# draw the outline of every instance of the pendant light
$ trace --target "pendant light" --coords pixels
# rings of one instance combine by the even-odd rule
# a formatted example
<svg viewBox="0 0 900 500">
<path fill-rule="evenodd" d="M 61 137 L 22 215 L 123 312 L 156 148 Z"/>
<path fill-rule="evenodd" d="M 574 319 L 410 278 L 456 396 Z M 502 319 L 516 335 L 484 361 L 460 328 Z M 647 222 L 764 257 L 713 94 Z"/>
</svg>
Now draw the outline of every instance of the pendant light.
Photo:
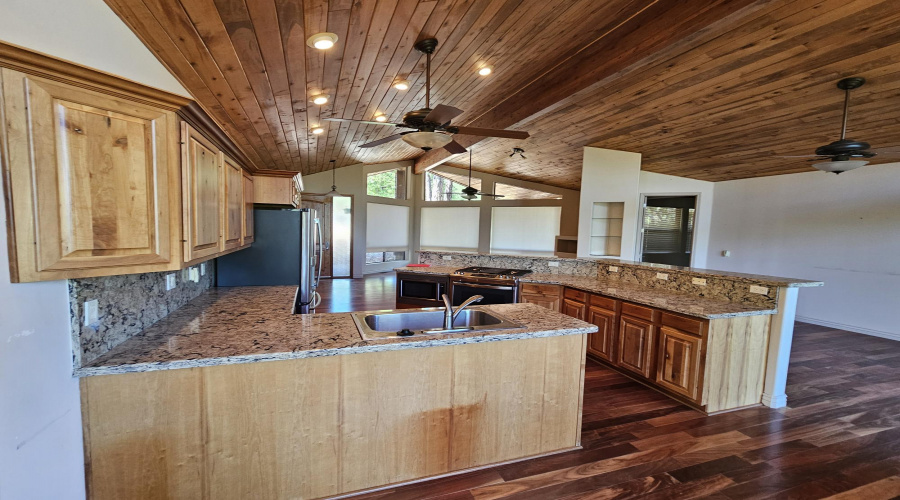
<svg viewBox="0 0 900 500">
<path fill-rule="evenodd" d="M 331 198 L 335 197 L 342 196 L 336 189 L 335 174 L 335 160 L 330 160 L 331 167 L 332 173 L 332 182 L 331 191 L 325 194 L 325 198 Z"/>
</svg>

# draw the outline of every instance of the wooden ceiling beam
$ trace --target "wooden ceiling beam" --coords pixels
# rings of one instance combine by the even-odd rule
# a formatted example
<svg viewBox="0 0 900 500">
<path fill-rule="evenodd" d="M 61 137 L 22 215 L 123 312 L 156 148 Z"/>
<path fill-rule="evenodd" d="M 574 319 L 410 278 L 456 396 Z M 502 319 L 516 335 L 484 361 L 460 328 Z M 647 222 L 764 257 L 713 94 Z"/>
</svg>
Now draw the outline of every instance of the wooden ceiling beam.
<svg viewBox="0 0 900 500">
<path fill-rule="evenodd" d="M 624 20 L 604 32 L 595 40 L 577 52 L 549 68 L 539 76 L 465 125 L 486 128 L 510 128 L 549 108 L 574 94 L 591 90 L 606 78 L 642 61 L 698 32 L 756 5 L 765 4 L 766 0 L 707 0 L 687 2 L 676 0 L 659 0 L 639 8 Z M 450 159 L 453 155 L 443 149 L 430 151 L 418 158 L 414 168 L 415 173 L 421 173 Z M 481 137 L 458 135 L 455 139 L 466 148 L 485 140 Z"/>
</svg>

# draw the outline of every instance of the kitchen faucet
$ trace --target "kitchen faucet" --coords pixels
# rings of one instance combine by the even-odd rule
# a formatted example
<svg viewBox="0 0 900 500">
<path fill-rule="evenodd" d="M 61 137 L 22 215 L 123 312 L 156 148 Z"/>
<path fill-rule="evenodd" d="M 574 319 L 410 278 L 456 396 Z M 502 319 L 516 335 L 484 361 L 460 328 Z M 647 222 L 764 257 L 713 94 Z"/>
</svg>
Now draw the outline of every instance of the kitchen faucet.
<svg viewBox="0 0 900 500">
<path fill-rule="evenodd" d="M 448 330 L 453 328 L 453 322 L 458 315 L 468 306 L 473 303 L 479 302 L 485 298 L 481 295 L 475 295 L 470 297 L 457 307 L 457 308 L 454 312 L 450 299 L 446 293 L 441 295 L 445 305 L 444 320 L 444 329 Z"/>
</svg>

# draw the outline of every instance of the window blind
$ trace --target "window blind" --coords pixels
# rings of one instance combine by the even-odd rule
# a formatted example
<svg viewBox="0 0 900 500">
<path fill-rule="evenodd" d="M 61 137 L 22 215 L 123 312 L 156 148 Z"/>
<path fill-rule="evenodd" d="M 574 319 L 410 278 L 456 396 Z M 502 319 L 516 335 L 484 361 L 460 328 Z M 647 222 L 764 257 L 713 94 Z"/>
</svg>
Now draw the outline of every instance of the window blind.
<svg viewBox="0 0 900 500">
<path fill-rule="evenodd" d="M 478 250 L 480 207 L 463 206 L 461 207 L 422 207 L 421 212 L 420 245 L 423 249 L 473 251 Z"/>
<path fill-rule="evenodd" d="M 644 208 L 643 232 L 643 253 L 672 253 L 681 252 L 682 234 L 682 218 L 683 210 L 671 207 L 657 207 L 649 206 Z"/>
<path fill-rule="evenodd" d="M 409 246 L 409 207 L 405 206 L 371 203 L 367 203 L 367 215 L 366 248 L 368 252 L 401 251 L 407 251 Z"/>
<path fill-rule="evenodd" d="M 492 212 L 491 237 L 491 253 L 518 253 L 536 255 L 554 255 L 555 237 L 559 234 L 561 207 L 556 206 L 548 207 L 493 207 Z"/>
</svg>

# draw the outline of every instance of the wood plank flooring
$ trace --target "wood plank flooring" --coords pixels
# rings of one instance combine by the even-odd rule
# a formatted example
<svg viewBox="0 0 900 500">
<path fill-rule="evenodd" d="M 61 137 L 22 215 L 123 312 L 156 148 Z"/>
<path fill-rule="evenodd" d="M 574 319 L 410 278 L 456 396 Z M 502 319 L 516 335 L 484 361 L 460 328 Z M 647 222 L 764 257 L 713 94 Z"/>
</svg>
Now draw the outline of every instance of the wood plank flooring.
<svg viewBox="0 0 900 500">
<path fill-rule="evenodd" d="M 874 500 L 900 497 L 900 342 L 807 324 L 797 323 L 788 382 L 788 408 L 777 410 L 760 407 L 707 417 L 638 384 L 599 363 L 589 361 L 586 374 L 581 450 L 354 497 L 370 499 L 496 499 L 710 498 L 721 499 L 770 498 L 829 498 Z M 381 295 L 375 290 L 391 287 L 391 275 L 375 275 L 363 280 L 352 280 L 344 286 L 356 289 L 355 299 L 332 302 L 369 308 L 389 307 L 394 295 Z"/>
</svg>

